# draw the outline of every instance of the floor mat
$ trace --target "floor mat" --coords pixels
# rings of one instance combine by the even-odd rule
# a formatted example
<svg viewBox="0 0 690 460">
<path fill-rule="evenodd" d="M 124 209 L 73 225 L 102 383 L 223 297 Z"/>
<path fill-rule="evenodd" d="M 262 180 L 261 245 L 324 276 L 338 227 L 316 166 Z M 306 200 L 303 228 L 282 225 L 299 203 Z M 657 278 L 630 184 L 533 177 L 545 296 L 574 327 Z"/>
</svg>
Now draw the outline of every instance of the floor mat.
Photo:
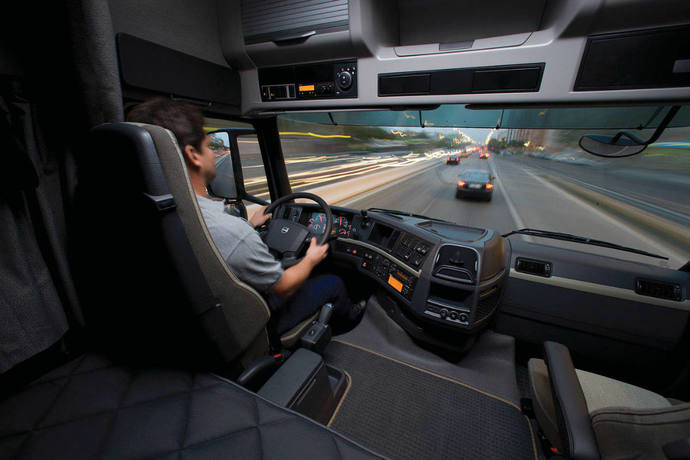
<svg viewBox="0 0 690 460">
<path fill-rule="evenodd" d="M 387 315 L 374 295 L 369 300 L 365 314 L 360 324 L 351 331 L 337 338 L 342 341 L 369 349 L 440 375 L 459 381 L 507 400 L 519 406 L 520 400 L 515 370 L 515 341 L 513 337 L 487 330 L 481 333 L 470 351 L 457 363 L 447 361 L 430 351 L 420 348 L 419 344 L 415 343 L 405 331 Z"/>
<path fill-rule="evenodd" d="M 528 421 L 514 404 L 448 378 L 437 375 L 351 344 L 333 341 L 326 350 L 325 357 L 327 362 L 347 371 L 351 378 L 351 387 L 331 422 L 331 426 L 370 448 L 394 459 L 470 458 L 495 459 L 536 459 L 532 433 Z"/>
</svg>

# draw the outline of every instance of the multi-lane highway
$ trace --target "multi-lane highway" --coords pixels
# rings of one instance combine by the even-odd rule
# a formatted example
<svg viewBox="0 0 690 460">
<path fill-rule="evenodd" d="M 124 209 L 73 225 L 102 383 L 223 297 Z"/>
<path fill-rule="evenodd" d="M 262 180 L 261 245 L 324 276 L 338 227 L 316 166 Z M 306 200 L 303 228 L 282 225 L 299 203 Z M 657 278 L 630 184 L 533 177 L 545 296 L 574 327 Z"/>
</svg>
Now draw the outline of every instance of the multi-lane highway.
<svg viewBox="0 0 690 460">
<path fill-rule="evenodd" d="M 690 251 L 669 247 L 657 238 L 605 213 L 596 207 L 560 189 L 548 180 L 549 173 L 526 162 L 493 156 L 486 160 L 481 160 L 476 157 L 461 161 L 460 166 L 447 166 L 441 161 L 438 166 L 406 179 L 347 201 L 343 205 L 355 208 L 379 207 L 397 209 L 444 219 L 465 225 L 492 228 L 504 233 L 514 229 L 525 227 L 570 233 L 603 240 L 668 256 L 668 262 L 643 256 L 597 247 L 559 241 L 533 238 L 534 242 L 591 251 L 620 258 L 676 268 L 684 264 L 690 257 Z M 455 190 L 458 176 L 463 169 L 486 169 L 492 171 L 496 178 L 492 202 L 455 199 Z"/>
</svg>

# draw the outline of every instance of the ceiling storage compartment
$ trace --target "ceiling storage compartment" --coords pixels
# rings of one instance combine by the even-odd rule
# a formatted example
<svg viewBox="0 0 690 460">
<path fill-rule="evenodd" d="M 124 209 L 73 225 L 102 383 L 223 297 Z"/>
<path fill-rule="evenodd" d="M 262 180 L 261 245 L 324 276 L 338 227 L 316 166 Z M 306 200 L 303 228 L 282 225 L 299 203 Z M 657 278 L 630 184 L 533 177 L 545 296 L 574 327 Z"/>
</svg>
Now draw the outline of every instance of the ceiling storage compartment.
<svg viewBox="0 0 690 460">
<path fill-rule="evenodd" d="M 308 61 L 353 56 L 349 30 L 350 18 L 348 0 L 241 0 L 241 14 L 242 30 L 246 53 L 258 67 L 303 61 Z"/>
<path fill-rule="evenodd" d="M 534 31 L 539 30 L 546 5 L 546 0 L 406 0 L 398 0 L 399 40 L 394 52 L 399 56 L 408 56 L 518 46 L 524 43 Z"/>
</svg>

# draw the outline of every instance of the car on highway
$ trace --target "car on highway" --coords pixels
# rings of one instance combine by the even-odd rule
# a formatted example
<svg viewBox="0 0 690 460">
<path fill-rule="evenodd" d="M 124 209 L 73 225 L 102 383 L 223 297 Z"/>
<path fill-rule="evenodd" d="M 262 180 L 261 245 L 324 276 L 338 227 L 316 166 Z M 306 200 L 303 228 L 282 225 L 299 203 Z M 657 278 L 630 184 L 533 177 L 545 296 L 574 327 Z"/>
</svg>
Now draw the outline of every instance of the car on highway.
<svg viewBox="0 0 690 460">
<path fill-rule="evenodd" d="M 453 155 L 447 157 L 446 162 L 447 165 L 458 165 L 460 162 L 460 155 Z"/>
<path fill-rule="evenodd" d="M 493 181 L 494 179 L 490 172 L 483 170 L 466 170 L 460 175 L 460 179 L 457 183 L 455 197 L 458 198 L 478 198 L 487 201 L 491 201 L 493 195 L 494 185 Z"/>
<path fill-rule="evenodd" d="M 689 459 L 690 455 L 690 13 L 689 0 L 378 1 L 374 0 L 58 0 L 42 2 L 4 2 L 0 47 L 0 377 L 0 459 L 158 458 L 517 459 Z"/>
</svg>

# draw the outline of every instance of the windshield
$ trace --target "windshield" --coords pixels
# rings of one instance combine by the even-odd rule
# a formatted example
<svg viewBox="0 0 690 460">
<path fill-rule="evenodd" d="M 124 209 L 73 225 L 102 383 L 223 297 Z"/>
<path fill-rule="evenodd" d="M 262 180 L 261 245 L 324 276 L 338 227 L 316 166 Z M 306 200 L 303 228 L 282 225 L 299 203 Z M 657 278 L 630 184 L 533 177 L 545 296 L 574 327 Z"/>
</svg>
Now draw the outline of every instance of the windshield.
<svg viewBox="0 0 690 460">
<path fill-rule="evenodd" d="M 682 266 L 690 257 L 690 128 L 684 127 L 668 128 L 657 142 L 635 157 L 614 159 L 597 158 L 581 150 L 577 142 L 584 133 L 615 134 L 620 128 L 647 127 L 634 132 L 640 137 L 649 138 L 669 107 L 563 109 L 491 110 L 473 111 L 461 106 L 442 106 L 434 111 L 384 111 L 293 114 L 278 117 L 281 143 L 293 191 L 312 190 L 332 204 L 358 209 L 379 208 L 400 210 L 467 225 L 495 229 L 503 234 L 523 227 L 585 236 L 666 256 L 668 261 L 610 249 L 526 235 L 511 236 L 539 243 L 676 268 Z M 671 126 L 686 124 L 687 107 L 683 107 Z M 492 181 L 492 186 L 461 185 L 470 180 Z M 461 155 L 458 165 L 447 162 L 449 156 Z M 601 123 L 605 129 L 596 129 L 595 123 Z M 524 127 L 531 122 L 540 128 Z M 511 119 L 513 127 L 503 127 Z M 455 116 L 457 126 L 450 127 Z M 479 114 L 472 120 L 468 115 Z"/>
</svg>

